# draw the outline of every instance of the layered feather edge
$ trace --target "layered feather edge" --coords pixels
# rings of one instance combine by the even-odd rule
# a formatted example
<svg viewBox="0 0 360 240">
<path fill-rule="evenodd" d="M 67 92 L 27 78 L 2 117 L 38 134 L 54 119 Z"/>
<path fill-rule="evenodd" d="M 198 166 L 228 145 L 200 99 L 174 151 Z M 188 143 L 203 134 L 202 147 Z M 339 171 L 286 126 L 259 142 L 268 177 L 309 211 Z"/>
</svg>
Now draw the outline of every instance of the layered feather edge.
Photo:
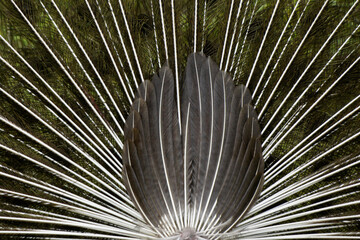
<svg viewBox="0 0 360 240">
<path fill-rule="evenodd" d="M 146 80 L 140 85 L 125 126 L 125 142 L 123 154 L 125 185 L 131 198 L 145 219 L 157 232 L 163 238 L 180 234 L 186 229 L 193 229 L 198 235 L 207 238 L 212 235 L 225 234 L 243 218 L 257 199 L 262 188 L 264 167 L 261 146 L 261 133 L 256 113 L 251 104 L 251 95 L 248 89 L 242 85 L 235 86 L 230 76 L 224 72 L 209 58 L 200 53 L 193 53 L 188 58 L 181 96 L 181 122 L 177 113 L 174 78 L 171 69 L 166 65 L 162 67 L 158 75 L 154 75 L 152 81 Z"/>
</svg>

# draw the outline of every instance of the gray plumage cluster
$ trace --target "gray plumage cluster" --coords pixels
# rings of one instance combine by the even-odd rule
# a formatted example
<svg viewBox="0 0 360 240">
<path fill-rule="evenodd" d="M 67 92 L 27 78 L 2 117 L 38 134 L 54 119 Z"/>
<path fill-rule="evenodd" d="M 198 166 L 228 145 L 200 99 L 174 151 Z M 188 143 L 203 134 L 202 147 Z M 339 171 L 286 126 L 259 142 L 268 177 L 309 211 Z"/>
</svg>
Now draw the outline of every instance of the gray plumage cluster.
<svg viewBox="0 0 360 240">
<path fill-rule="evenodd" d="M 170 68 L 166 65 L 161 68 L 159 74 L 141 84 L 125 126 L 125 145 L 123 155 L 126 187 L 133 201 L 146 220 L 163 236 L 184 234 L 190 235 L 186 229 L 190 229 L 200 236 L 215 230 L 224 234 L 240 220 L 256 201 L 262 188 L 264 166 L 261 147 L 261 134 L 256 113 L 251 104 L 251 95 L 248 89 L 242 85 L 235 87 L 232 78 L 225 72 L 221 71 L 213 61 L 202 54 L 194 53 L 188 57 L 181 100 L 181 130 L 176 107 L 174 76 Z"/>
</svg>

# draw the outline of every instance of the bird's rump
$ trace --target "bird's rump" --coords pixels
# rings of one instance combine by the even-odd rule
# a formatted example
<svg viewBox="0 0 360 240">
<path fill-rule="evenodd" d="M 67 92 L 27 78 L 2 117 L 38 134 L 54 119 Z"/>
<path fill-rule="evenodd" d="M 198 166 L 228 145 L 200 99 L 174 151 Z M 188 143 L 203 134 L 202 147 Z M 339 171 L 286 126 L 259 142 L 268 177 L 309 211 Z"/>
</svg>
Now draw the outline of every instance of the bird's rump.
<svg viewBox="0 0 360 240">
<path fill-rule="evenodd" d="M 125 128 L 125 149 L 123 155 L 126 183 L 128 191 L 140 211 L 153 227 L 160 229 L 164 226 L 174 224 L 175 227 L 172 234 L 176 234 L 185 228 L 191 228 L 196 230 L 213 228 L 224 231 L 238 222 L 256 200 L 262 187 L 263 177 L 263 164 L 261 148 L 260 129 L 255 111 L 251 105 L 251 94 L 243 85 L 235 86 L 230 76 L 219 68 L 212 60 L 199 53 L 193 53 L 188 58 L 181 100 L 181 117 L 182 129 L 180 129 L 176 106 L 174 78 L 170 69 L 166 65 L 161 69 L 159 75 L 154 75 L 152 81 L 145 81 L 139 88 L 137 98 L 133 104 Z M 218 223 L 213 225 L 215 219 Z"/>
</svg>

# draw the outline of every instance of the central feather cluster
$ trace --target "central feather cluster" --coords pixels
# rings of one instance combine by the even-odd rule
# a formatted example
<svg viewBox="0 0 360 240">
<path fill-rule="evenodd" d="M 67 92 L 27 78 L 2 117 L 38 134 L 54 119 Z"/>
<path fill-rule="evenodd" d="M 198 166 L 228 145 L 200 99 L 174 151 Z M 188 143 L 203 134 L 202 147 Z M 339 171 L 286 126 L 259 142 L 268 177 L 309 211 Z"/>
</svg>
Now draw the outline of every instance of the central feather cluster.
<svg viewBox="0 0 360 240">
<path fill-rule="evenodd" d="M 262 188 L 263 180 L 263 163 L 261 147 L 260 130 L 256 114 L 251 104 L 251 94 L 243 85 L 235 86 L 230 76 L 224 72 L 210 59 L 199 53 L 189 55 L 185 74 L 179 115 L 176 106 L 174 77 L 171 70 L 166 66 L 161 69 L 159 75 L 154 75 L 152 81 L 144 81 L 140 86 L 125 127 L 125 143 L 123 155 L 125 170 L 124 179 L 128 192 L 134 203 L 145 219 L 162 238 L 178 235 L 182 239 L 200 239 L 225 233 L 238 223 L 256 200 Z"/>
</svg>

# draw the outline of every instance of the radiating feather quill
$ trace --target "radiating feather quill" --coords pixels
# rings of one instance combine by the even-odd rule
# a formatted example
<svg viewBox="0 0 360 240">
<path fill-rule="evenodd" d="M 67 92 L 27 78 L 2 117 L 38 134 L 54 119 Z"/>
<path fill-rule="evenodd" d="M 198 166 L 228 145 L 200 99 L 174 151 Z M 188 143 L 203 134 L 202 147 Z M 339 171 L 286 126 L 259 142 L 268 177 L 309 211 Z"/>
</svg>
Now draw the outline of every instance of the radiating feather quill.
<svg viewBox="0 0 360 240">
<path fill-rule="evenodd" d="M 214 1 L 130 1 L 120 0 L 52 1 L 5 0 L 0 3 L 0 238 L 9 239 L 29 238 L 46 239 L 184 239 L 189 236 L 199 239 L 354 239 L 358 237 L 359 155 L 359 67 L 359 0 L 235 1 L 218 0 Z M 257 117 L 261 126 L 262 142 L 255 131 Z M 174 83 L 166 82 L 170 68 L 175 74 Z M 257 201 L 263 183 L 264 168 L 264 190 Z M 240 83 L 246 84 L 251 92 L 243 87 Z"/>
</svg>

